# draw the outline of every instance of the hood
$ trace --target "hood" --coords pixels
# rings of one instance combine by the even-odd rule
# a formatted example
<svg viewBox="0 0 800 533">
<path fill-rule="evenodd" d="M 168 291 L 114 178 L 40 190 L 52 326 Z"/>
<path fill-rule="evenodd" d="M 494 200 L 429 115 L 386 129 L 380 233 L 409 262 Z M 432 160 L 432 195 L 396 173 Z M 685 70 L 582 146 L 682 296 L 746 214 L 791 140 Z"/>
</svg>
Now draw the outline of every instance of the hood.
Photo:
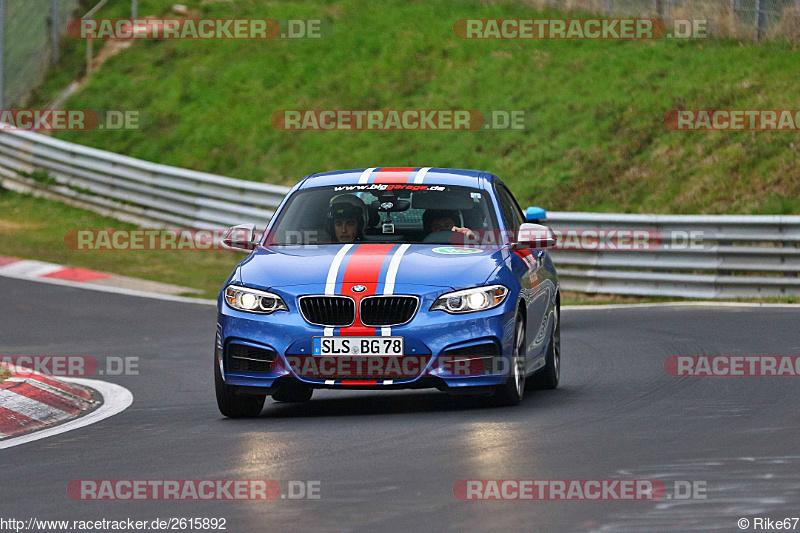
<svg viewBox="0 0 800 533">
<path fill-rule="evenodd" d="M 503 261 L 504 250 L 473 249 L 442 245 L 414 244 L 410 245 L 390 244 L 360 243 L 351 245 L 322 245 L 315 247 L 281 247 L 259 248 L 240 264 L 237 274 L 241 282 L 249 286 L 260 287 L 267 289 L 300 285 L 319 285 L 322 293 L 326 282 L 333 281 L 339 288 L 342 283 L 354 283 L 366 285 L 392 283 L 405 286 L 417 285 L 454 288 L 481 285 Z"/>
</svg>

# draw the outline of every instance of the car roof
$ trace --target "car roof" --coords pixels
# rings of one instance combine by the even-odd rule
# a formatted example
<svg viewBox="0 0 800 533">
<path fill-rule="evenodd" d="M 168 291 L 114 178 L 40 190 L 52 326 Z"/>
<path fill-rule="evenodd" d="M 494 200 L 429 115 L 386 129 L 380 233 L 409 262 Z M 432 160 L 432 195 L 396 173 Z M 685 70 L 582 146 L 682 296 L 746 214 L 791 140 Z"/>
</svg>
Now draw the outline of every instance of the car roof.
<svg viewBox="0 0 800 533">
<path fill-rule="evenodd" d="M 483 188 L 484 180 L 491 182 L 498 178 L 487 172 L 476 170 L 421 167 L 376 167 L 374 168 L 351 169 L 311 174 L 301 182 L 299 188 L 303 189 L 307 188 L 334 185 L 347 185 L 381 183 L 395 184 L 406 183 L 410 184 L 421 183 L 432 185 L 456 185 Z"/>
</svg>

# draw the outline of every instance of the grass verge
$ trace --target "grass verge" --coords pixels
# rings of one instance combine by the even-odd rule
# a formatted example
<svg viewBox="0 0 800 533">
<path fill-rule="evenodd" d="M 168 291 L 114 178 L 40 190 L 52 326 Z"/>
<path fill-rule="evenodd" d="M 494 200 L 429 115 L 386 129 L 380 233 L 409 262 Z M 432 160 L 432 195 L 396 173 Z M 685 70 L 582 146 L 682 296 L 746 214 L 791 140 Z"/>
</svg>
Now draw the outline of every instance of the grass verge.
<svg viewBox="0 0 800 533">
<path fill-rule="evenodd" d="M 590 41 L 464 40 L 455 37 L 452 24 L 460 18 L 575 18 L 578 14 L 538 11 L 522 2 L 359 0 L 322 0 L 274 2 L 186 0 L 192 17 L 321 19 L 331 30 L 327 38 L 277 41 L 139 41 L 106 62 L 83 89 L 67 101 L 66 108 L 139 110 L 140 130 L 61 132 L 59 138 L 149 160 L 251 180 L 291 184 L 309 172 L 370 166 L 432 166 L 487 169 L 496 172 L 510 185 L 522 203 L 555 210 L 674 213 L 800 213 L 800 143 L 795 132 L 675 132 L 665 127 L 664 116 L 669 109 L 800 109 L 800 92 L 796 91 L 797 52 L 781 39 L 755 45 L 729 40 Z M 271 116 L 281 109 L 447 109 L 522 110 L 529 119 L 526 131 L 283 131 L 272 126 Z M 54 72 L 37 99 L 48 102 L 82 54 L 84 43 L 74 41 L 65 53 L 64 66 Z M 168 15 L 172 0 L 139 0 L 139 15 Z M 129 3 L 117 2 L 102 9 L 98 17 L 128 16 Z"/>
<path fill-rule="evenodd" d="M 56 202 L 3 190 L 0 199 L 0 255 L 41 260 L 71 266 L 110 272 L 116 274 L 174 284 L 200 290 L 201 294 L 192 293 L 187 295 L 215 299 L 221 285 L 243 256 L 240 252 L 225 251 L 79 251 L 68 248 L 64 242 L 66 231 L 73 229 L 133 229 L 137 227 L 95 213 Z"/>
</svg>

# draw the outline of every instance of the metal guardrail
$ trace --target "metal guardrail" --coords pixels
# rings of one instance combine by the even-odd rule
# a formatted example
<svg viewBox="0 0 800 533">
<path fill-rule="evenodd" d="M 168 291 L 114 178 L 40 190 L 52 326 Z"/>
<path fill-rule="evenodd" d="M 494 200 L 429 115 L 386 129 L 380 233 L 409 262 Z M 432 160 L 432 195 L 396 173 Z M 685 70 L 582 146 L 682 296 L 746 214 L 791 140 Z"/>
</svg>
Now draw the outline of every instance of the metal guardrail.
<svg viewBox="0 0 800 533">
<path fill-rule="evenodd" d="M 705 298 L 800 297 L 800 216 L 765 216 L 645 215 L 550 212 L 546 223 L 565 237 L 561 248 L 551 251 L 564 289 L 596 293 Z M 147 162 L 27 132 L 0 130 L 0 179 L 6 188 L 36 194 L 88 208 L 118 219 L 154 227 L 182 227 L 212 229 L 250 222 L 264 227 L 289 188 L 241 180 Z M 582 245 L 570 250 L 570 236 L 601 231 L 638 230 L 648 235 L 645 247 Z"/>
<path fill-rule="evenodd" d="M 568 239 L 563 242 L 565 246 L 552 252 L 563 287 L 568 290 L 597 293 L 704 298 L 782 298 L 800 296 L 800 216 L 723 215 L 646 215 L 550 212 L 546 223 L 563 236 L 595 235 L 600 231 L 630 230 L 641 231 L 646 237 L 644 246 L 616 246 L 613 237 L 610 245 L 598 245 L 603 239 L 595 239 L 586 246 L 570 247 Z"/>
<path fill-rule="evenodd" d="M 5 187 L 23 192 L 32 192 L 92 209 L 119 219 L 145 225 L 211 229 L 236 225 L 244 219 L 264 226 L 289 190 L 285 187 L 236 179 L 152 163 L 27 132 L 0 130 L 0 177 Z"/>
</svg>

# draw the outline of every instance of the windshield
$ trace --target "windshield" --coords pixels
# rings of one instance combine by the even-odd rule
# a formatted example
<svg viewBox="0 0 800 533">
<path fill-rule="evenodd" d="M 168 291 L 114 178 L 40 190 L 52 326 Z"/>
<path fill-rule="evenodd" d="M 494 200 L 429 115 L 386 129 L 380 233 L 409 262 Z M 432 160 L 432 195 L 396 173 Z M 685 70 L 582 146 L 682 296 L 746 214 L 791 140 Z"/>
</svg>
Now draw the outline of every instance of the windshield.
<svg viewBox="0 0 800 533">
<path fill-rule="evenodd" d="M 461 186 L 401 184 L 397 185 L 371 184 L 367 185 L 345 185 L 314 188 L 295 192 L 281 212 L 265 242 L 268 246 L 332 244 L 355 242 L 453 244 L 455 236 L 495 231 L 496 219 L 487 194 L 477 189 Z"/>
</svg>

